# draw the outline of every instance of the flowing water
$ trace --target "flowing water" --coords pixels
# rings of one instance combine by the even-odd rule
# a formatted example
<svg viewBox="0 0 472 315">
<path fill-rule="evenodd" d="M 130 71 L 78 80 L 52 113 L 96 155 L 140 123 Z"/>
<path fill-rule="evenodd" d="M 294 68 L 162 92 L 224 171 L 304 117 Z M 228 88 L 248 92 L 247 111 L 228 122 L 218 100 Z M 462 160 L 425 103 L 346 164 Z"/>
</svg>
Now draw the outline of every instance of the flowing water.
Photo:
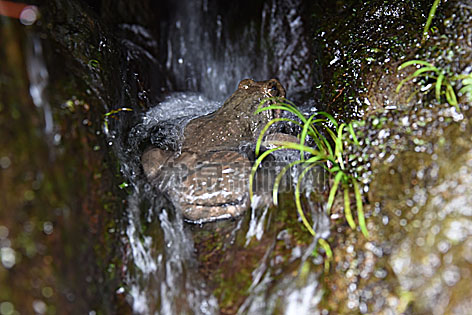
<svg viewBox="0 0 472 315">
<path fill-rule="evenodd" d="M 180 91 L 198 91 L 213 99 L 221 99 L 231 95 L 240 80 L 247 77 L 257 80 L 265 80 L 276 76 L 289 92 L 289 96 L 311 88 L 313 81 L 313 54 L 308 36 L 308 27 L 302 19 L 302 6 L 300 0 L 280 1 L 270 1 L 247 3 L 254 11 L 249 13 L 243 5 L 226 5 L 218 6 L 206 0 L 190 2 L 177 1 L 174 8 L 175 12 L 166 23 L 161 36 L 166 39 L 167 51 L 165 66 L 169 73 L 170 89 Z"/>
<path fill-rule="evenodd" d="M 117 152 L 122 161 L 122 169 L 132 187 L 132 193 L 128 198 L 126 244 L 128 259 L 125 290 L 129 293 L 128 300 L 136 313 L 147 314 L 151 313 L 174 314 L 180 313 L 219 314 L 218 301 L 206 284 L 207 280 L 199 273 L 192 231 L 195 227 L 183 222 L 182 214 L 176 213 L 166 197 L 156 192 L 145 180 L 140 169 L 139 159 L 143 146 L 151 144 L 176 150 L 183 128 L 190 119 L 215 111 L 236 88 L 239 81 L 245 78 L 261 80 L 277 77 L 287 89 L 288 96 L 296 97 L 310 90 L 317 76 L 312 67 L 314 53 L 307 37 L 308 25 L 303 21 L 301 1 L 266 1 L 255 7 L 256 11 L 238 20 L 243 14 L 242 9 L 218 7 L 206 0 L 196 1 L 178 1 L 173 6 L 168 20 L 162 23 L 161 42 L 166 48 L 163 52 L 165 62 L 166 86 L 161 90 L 166 91 L 163 101 L 145 113 L 139 123 L 132 129 L 128 148 L 117 147 Z M 313 310 L 315 302 L 309 298 L 319 295 L 316 277 L 313 273 L 305 286 L 286 283 L 267 296 L 268 282 L 272 277 L 263 258 L 260 265 L 253 265 L 253 283 L 249 289 L 255 293 L 241 307 L 240 312 L 268 309 L 269 300 L 275 306 L 276 296 L 285 295 L 286 313 L 292 314 L 298 311 Z M 246 246 L 253 237 L 261 239 L 267 214 L 267 204 L 264 211 L 256 212 L 254 208 L 248 223 L 239 218 L 228 233 L 234 235 L 241 233 L 247 224 Z M 137 37 L 146 32 L 131 25 L 121 25 L 124 29 L 135 30 Z M 272 251 L 269 246 L 266 255 Z"/>
</svg>

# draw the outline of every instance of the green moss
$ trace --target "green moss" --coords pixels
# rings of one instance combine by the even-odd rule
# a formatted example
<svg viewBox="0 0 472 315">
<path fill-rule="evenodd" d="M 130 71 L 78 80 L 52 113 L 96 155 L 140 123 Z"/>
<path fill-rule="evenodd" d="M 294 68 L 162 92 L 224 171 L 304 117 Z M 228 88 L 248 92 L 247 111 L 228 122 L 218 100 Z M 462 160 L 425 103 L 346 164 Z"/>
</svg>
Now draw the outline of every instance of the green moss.
<svg viewBox="0 0 472 315">
<path fill-rule="evenodd" d="M 418 41 L 421 34 L 416 28 L 423 23 L 423 13 L 430 8 L 425 2 L 410 0 L 399 0 L 386 2 L 379 0 L 377 1 L 337 1 L 336 5 L 330 10 L 324 9 L 314 16 L 318 29 L 315 39 L 321 43 L 324 48 L 324 55 L 322 62 L 324 77 L 322 85 L 322 102 L 325 106 L 324 110 L 340 116 L 346 120 L 360 116 L 361 111 L 367 107 L 360 97 L 367 92 L 367 75 L 378 71 L 389 72 L 388 63 L 403 56 L 413 44 Z M 418 34 L 413 38 L 410 34 Z"/>
</svg>

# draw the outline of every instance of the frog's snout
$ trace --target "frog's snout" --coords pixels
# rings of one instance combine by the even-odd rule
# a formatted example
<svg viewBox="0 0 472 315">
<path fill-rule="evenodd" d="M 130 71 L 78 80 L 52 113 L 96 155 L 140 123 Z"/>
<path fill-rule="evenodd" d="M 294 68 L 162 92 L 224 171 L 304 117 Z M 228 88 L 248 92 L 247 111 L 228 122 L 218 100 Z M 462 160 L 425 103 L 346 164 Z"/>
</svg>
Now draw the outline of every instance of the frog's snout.
<svg viewBox="0 0 472 315">
<path fill-rule="evenodd" d="M 267 82 L 267 85 L 265 89 L 266 90 L 265 92 L 271 97 L 285 97 L 286 93 L 285 89 L 283 87 L 280 82 L 276 79 L 272 79 Z"/>
</svg>

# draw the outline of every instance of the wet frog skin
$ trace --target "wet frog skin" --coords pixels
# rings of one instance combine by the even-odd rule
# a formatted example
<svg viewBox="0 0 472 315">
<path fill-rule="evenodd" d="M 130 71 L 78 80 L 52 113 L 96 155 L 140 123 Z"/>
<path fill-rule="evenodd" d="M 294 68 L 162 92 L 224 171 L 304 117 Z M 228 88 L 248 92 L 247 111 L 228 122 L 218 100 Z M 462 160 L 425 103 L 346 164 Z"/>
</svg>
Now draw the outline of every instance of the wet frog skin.
<svg viewBox="0 0 472 315">
<path fill-rule="evenodd" d="M 233 217 L 240 215 L 249 207 L 248 185 L 250 170 L 252 165 L 248 157 L 241 149 L 246 144 L 254 144 L 261 130 L 271 119 L 275 118 L 277 114 L 272 111 L 265 111 L 259 114 L 253 114 L 263 99 L 270 97 L 285 97 L 285 90 L 277 79 L 257 82 L 250 79 L 245 79 L 240 82 L 237 89 L 224 103 L 220 109 L 208 115 L 197 118 L 189 122 L 184 130 L 184 138 L 181 148 L 181 153 L 152 148 L 145 151 L 141 159 L 144 172 L 148 179 L 162 191 L 167 192 L 177 209 L 181 211 L 185 219 L 194 222 L 204 222 Z"/>
</svg>

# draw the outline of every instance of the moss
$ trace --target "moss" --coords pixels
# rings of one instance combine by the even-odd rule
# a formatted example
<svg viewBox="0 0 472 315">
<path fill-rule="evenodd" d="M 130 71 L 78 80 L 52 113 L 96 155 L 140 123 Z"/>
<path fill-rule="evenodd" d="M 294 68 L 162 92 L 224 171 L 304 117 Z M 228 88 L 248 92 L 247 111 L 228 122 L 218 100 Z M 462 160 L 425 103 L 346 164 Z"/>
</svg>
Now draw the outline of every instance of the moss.
<svg viewBox="0 0 472 315">
<path fill-rule="evenodd" d="M 342 225 L 335 224 L 332 244 L 335 260 L 335 272 L 324 275 L 326 294 L 321 305 L 328 310 L 337 313 L 360 311 L 365 312 L 427 313 L 433 311 L 428 305 L 434 305 L 434 311 L 442 310 L 446 312 L 468 307 L 467 298 L 461 292 L 469 292 L 467 284 L 458 282 L 446 288 L 440 279 L 423 274 L 429 269 L 423 264 L 433 256 L 441 260 L 439 269 L 460 265 L 460 273 L 468 274 L 470 268 L 464 268 L 463 257 L 458 252 L 468 245 L 468 241 L 451 244 L 449 255 L 439 254 L 436 246 L 441 242 L 446 242 L 441 234 L 433 237 L 434 230 L 446 231 L 452 222 L 461 216 L 457 213 L 449 215 L 440 214 L 445 199 L 459 201 L 464 195 L 433 193 L 437 187 L 443 187 L 452 181 L 459 186 L 463 179 L 456 171 L 461 167 L 466 174 L 468 170 L 460 160 L 466 156 L 469 149 L 470 105 L 463 98 L 464 113 L 457 115 L 444 104 L 437 103 L 431 95 L 419 95 L 412 102 L 407 100 L 410 93 L 394 93 L 398 81 L 396 68 L 399 63 L 398 56 L 381 67 L 374 68 L 361 75 L 368 90 L 363 96 L 367 98 L 370 104 L 364 116 L 364 123 L 359 130 L 361 148 L 351 148 L 352 157 L 363 157 L 357 165 L 362 166 L 365 183 L 369 185 L 369 231 L 373 233 L 368 240 L 359 238 Z M 462 18 L 470 13 L 464 11 L 460 3 L 447 3 L 441 6 L 433 23 L 438 27 L 423 47 L 416 46 L 420 31 L 413 33 L 412 44 L 405 46 L 405 59 L 432 58 L 434 64 L 443 67 L 448 64 L 453 74 L 462 73 L 470 62 L 470 49 L 465 43 L 471 38 L 463 30 L 470 29 L 469 20 Z M 423 293 L 433 287 L 442 292 L 432 299 Z M 409 20 L 404 20 L 405 30 L 416 25 Z M 407 268 L 399 268 L 399 264 L 407 261 Z M 359 31 L 347 29 L 347 33 Z M 422 23 L 417 23 L 419 31 Z M 443 271 L 433 271 L 437 275 Z M 443 17 L 452 16 L 452 20 Z M 448 300 L 445 296 L 454 296 Z"/>
<path fill-rule="evenodd" d="M 324 55 L 322 59 L 324 78 L 322 86 L 322 101 L 325 110 L 347 120 L 360 116 L 367 106 L 362 97 L 367 91 L 369 74 L 375 77 L 380 72 L 389 72 L 393 71 L 389 65 L 390 61 L 402 57 L 421 36 L 420 25 L 422 25 L 424 12 L 429 9 L 427 1 L 399 0 L 386 2 L 380 0 L 376 1 L 338 1 L 335 8 L 320 11 L 320 15 L 314 14 L 318 28 L 315 38 L 324 48 Z"/>
</svg>

